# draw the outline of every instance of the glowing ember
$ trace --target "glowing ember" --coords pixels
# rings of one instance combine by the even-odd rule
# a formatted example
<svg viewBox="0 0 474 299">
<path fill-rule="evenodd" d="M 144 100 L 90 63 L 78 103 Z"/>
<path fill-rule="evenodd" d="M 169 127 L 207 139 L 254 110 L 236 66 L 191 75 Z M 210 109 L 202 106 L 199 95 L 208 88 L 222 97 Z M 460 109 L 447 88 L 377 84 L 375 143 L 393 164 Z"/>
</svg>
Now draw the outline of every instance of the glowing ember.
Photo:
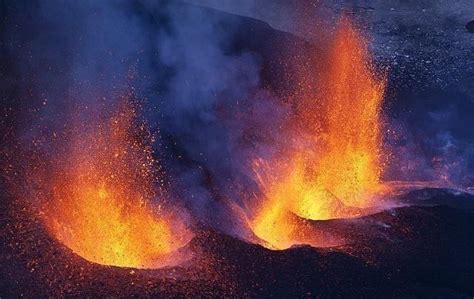
<svg viewBox="0 0 474 299">
<path fill-rule="evenodd" d="M 56 166 L 47 187 L 50 193 L 45 199 L 42 218 L 51 234 L 77 254 L 88 260 L 99 264 L 141 268 L 155 268 L 176 262 L 177 257 L 169 255 L 187 243 L 191 235 L 182 222 L 173 214 L 164 212 L 161 206 L 152 207 L 150 201 L 155 198 L 163 199 L 164 194 L 161 190 L 157 193 L 155 184 L 157 180 L 156 162 L 152 156 L 151 137 L 144 124 L 137 124 L 135 107 L 126 100 L 117 113 L 110 117 L 100 117 L 106 121 L 87 120 L 87 124 L 73 125 L 71 130 L 65 133 L 69 147 L 56 161 Z"/>
<path fill-rule="evenodd" d="M 307 127 L 313 132 L 295 132 L 295 126 L 287 133 L 292 140 L 296 136 L 305 135 L 304 145 L 300 145 L 285 151 L 282 156 L 268 164 L 257 160 L 253 166 L 265 197 L 250 225 L 257 236 L 276 248 L 286 248 L 298 242 L 307 243 L 311 242 L 295 228 L 296 223 L 290 218 L 291 212 L 305 219 L 320 220 L 334 218 L 359 216 L 365 213 L 364 209 L 369 208 L 374 204 L 372 197 L 382 189 L 380 181 L 382 166 L 380 159 L 382 149 L 381 136 L 382 127 L 380 113 L 385 84 L 385 80 L 379 80 L 373 74 L 366 40 L 354 29 L 348 20 L 341 20 L 328 56 L 329 64 L 321 79 L 320 97 L 317 102 L 322 103 L 322 111 L 310 106 L 298 116 L 313 124 Z M 321 114 L 321 125 L 314 123 L 316 112 Z M 320 126 L 322 131 L 316 130 Z"/>
</svg>

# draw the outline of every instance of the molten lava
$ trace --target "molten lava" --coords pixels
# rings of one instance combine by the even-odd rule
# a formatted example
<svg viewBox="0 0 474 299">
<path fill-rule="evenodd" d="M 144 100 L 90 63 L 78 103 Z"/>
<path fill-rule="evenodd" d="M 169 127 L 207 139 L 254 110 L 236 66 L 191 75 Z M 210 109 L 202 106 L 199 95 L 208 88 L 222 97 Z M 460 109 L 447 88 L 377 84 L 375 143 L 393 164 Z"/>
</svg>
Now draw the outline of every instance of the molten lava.
<svg viewBox="0 0 474 299">
<path fill-rule="evenodd" d="M 156 162 L 153 157 L 151 144 L 152 136 L 143 123 L 138 123 L 136 119 L 136 107 L 126 100 L 118 112 L 113 115 L 99 117 L 95 119 L 74 123 L 69 131 L 65 132 L 61 145 L 67 145 L 67 149 L 54 161 L 56 165 L 46 187 L 49 195 L 45 197 L 42 217 L 49 232 L 61 242 L 83 258 L 95 263 L 125 267 L 146 268 L 154 268 L 175 263 L 178 258 L 176 254 L 170 255 L 189 241 L 191 234 L 176 214 L 165 212 L 163 208 L 165 193 L 156 187 L 158 175 Z M 161 201 L 161 205 L 153 206 L 151 200 Z"/>
<path fill-rule="evenodd" d="M 283 134 L 290 140 L 299 140 L 299 144 L 290 146 L 276 159 L 267 164 L 260 159 L 254 163 L 257 180 L 264 195 L 263 203 L 259 207 L 250 225 L 255 234 L 275 248 L 286 248 L 296 243 L 311 243 L 307 235 L 302 235 L 294 220 L 294 214 L 302 218 L 314 220 L 360 216 L 368 212 L 374 204 L 373 198 L 382 188 L 380 178 L 382 170 L 381 108 L 386 80 L 377 78 L 374 74 L 366 40 L 352 26 L 348 20 L 343 19 L 340 23 L 329 50 L 327 67 L 322 71 L 318 99 L 305 102 L 305 111 L 295 116 L 292 122 L 303 121 L 313 122 L 319 117 L 321 124 L 307 126 L 308 132 L 298 132 L 302 127 L 294 126 Z"/>
</svg>

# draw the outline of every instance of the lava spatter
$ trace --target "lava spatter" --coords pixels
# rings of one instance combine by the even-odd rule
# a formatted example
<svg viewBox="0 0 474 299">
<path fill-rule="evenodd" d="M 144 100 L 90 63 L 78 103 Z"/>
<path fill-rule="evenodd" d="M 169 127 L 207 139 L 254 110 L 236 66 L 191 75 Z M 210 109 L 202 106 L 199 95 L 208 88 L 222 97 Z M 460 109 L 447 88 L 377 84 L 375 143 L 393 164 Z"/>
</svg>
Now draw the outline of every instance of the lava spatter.
<svg viewBox="0 0 474 299">
<path fill-rule="evenodd" d="M 319 220 L 363 216 L 374 204 L 373 197 L 384 188 L 381 182 L 383 166 L 381 157 L 383 153 L 381 108 L 386 81 L 384 77 L 377 76 L 372 65 L 367 40 L 356 30 L 348 19 L 344 18 L 340 21 L 326 59 L 327 66 L 321 71 L 319 93 L 316 99 L 304 101 L 305 113 L 295 114 L 295 121 L 306 118 L 308 122 L 318 121 L 322 124 L 309 125 L 304 133 L 295 130 L 302 127 L 294 126 L 280 132 L 283 139 L 295 140 L 294 136 L 305 136 L 305 141 L 300 145 L 292 145 L 271 161 L 254 160 L 254 171 L 263 196 L 250 222 L 250 227 L 257 236 L 275 248 L 283 249 L 298 243 L 312 243 L 313 238 L 301 236 L 301 230 L 294 221 L 294 214 L 304 219 Z M 310 131 L 320 126 L 321 130 Z"/>
<path fill-rule="evenodd" d="M 144 122 L 139 121 L 137 115 L 137 105 L 127 99 L 123 99 L 118 109 L 108 114 L 104 113 L 90 118 L 86 121 L 79 118 L 80 112 L 76 113 L 63 132 L 55 133 L 57 149 L 48 174 L 43 173 L 38 179 L 42 204 L 41 217 L 50 234 L 77 254 L 87 260 L 98 264 L 140 268 L 157 268 L 171 264 L 176 264 L 181 257 L 174 253 L 188 242 L 192 235 L 180 217 L 178 212 L 169 210 L 166 192 L 159 185 L 159 165 L 153 156 L 152 146 L 153 138 Z"/>
</svg>

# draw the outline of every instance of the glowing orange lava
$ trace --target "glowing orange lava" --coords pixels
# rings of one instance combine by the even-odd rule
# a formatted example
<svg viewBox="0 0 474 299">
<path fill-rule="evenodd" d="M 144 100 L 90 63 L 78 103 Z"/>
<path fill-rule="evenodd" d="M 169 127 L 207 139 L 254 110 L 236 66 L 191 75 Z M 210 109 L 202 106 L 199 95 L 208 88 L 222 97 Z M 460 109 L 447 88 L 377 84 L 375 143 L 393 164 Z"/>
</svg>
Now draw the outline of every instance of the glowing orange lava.
<svg viewBox="0 0 474 299">
<path fill-rule="evenodd" d="M 61 242 L 83 258 L 95 263 L 125 267 L 146 268 L 155 268 L 175 263 L 178 257 L 170 255 L 189 241 L 191 234 L 176 214 L 165 212 L 162 206 L 152 206 L 151 200 L 156 199 L 163 204 L 165 194 L 155 186 L 158 175 L 154 170 L 157 166 L 152 154 L 151 135 L 144 124 L 136 122 L 136 110 L 133 104 L 126 100 L 118 112 L 113 115 L 97 117 L 104 120 L 93 119 L 73 124 L 71 130 L 66 134 L 68 149 L 55 161 L 57 165 L 48 184 L 50 192 L 45 201 L 42 216 L 49 232 Z"/>
<path fill-rule="evenodd" d="M 362 216 L 374 204 L 373 196 L 383 189 L 380 180 L 383 164 L 381 160 L 382 148 L 381 133 L 382 129 L 381 108 L 386 80 L 377 78 L 374 74 L 366 40 L 352 26 L 348 20 L 344 19 L 340 23 L 327 57 L 328 65 L 322 73 L 318 100 L 306 102 L 305 112 L 296 116 L 300 118 L 307 118 L 310 123 L 319 117 L 313 113 L 318 113 L 321 124 L 307 126 L 309 132 L 296 132 L 294 128 L 281 134 L 292 141 L 298 135 L 301 144 L 293 145 L 277 158 L 269 163 L 259 160 L 253 164 L 264 197 L 250 225 L 255 234 L 274 248 L 286 248 L 296 243 L 312 243 L 308 236 L 302 236 L 299 228 L 290 215 L 295 214 L 302 218 L 316 220 Z M 321 130 L 313 129 L 321 126 Z"/>
</svg>

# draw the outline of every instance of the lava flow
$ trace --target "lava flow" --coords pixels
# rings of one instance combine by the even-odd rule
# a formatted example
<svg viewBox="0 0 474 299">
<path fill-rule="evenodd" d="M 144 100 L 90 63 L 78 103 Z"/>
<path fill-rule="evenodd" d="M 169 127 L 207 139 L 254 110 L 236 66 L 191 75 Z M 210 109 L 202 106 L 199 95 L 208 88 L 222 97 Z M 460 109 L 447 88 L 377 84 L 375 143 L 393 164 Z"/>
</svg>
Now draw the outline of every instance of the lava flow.
<svg viewBox="0 0 474 299">
<path fill-rule="evenodd" d="M 52 174 L 39 180 L 46 183 L 41 216 L 50 234 L 77 254 L 87 260 L 98 264 L 140 268 L 156 268 L 176 263 L 184 257 L 175 252 L 189 241 L 191 234 L 177 214 L 165 209 L 165 192 L 156 187 L 158 177 L 157 164 L 152 155 L 151 136 L 144 123 L 137 122 L 136 107 L 127 100 L 115 114 L 86 120 L 82 119 L 73 124 L 69 130 L 59 134 L 54 134 L 62 146 L 61 154 L 55 158 Z M 162 205 L 153 206 L 151 200 L 158 200 Z"/>
<path fill-rule="evenodd" d="M 295 116 L 291 122 L 304 121 L 311 122 L 318 121 L 322 124 L 310 125 L 303 129 L 293 127 L 280 133 L 289 140 L 300 140 L 299 144 L 287 148 L 278 158 L 270 161 L 259 159 L 254 162 L 254 169 L 263 197 L 250 224 L 255 235 L 268 243 L 270 247 L 282 249 L 298 243 L 314 244 L 318 237 L 304 232 L 295 219 L 297 214 L 300 218 L 315 220 L 355 217 L 370 213 L 371 207 L 375 205 L 373 197 L 384 188 L 380 181 L 383 164 L 381 159 L 383 148 L 381 137 L 382 127 L 381 108 L 386 80 L 377 78 L 373 70 L 367 42 L 347 19 L 342 19 L 329 49 L 327 60 L 328 64 L 322 72 L 318 98 L 305 101 L 304 111 Z"/>
</svg>

